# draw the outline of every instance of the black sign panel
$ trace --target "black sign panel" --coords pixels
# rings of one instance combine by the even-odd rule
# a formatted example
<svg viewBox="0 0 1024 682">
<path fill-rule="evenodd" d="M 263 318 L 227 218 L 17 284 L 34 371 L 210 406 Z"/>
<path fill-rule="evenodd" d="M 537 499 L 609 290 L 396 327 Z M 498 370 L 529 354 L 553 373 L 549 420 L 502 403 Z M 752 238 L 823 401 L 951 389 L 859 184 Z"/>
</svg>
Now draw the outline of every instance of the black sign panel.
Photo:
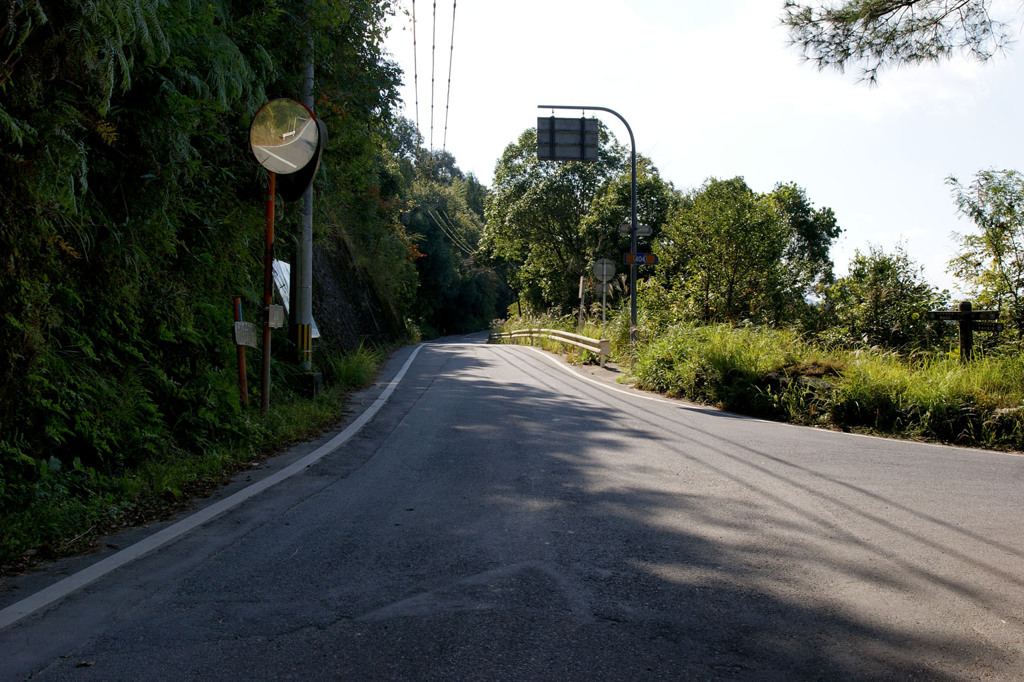
<svg viewBox="0 0 1024 682">
<path fill-rule="evenodd" d="M 973 320 L 997 320 L 1000 314 L 999 311 L 990 311 L 982 310 L 965 312 L 957 310 L 939 310 L 926 312 L 926 319 L 933 320 L 959 321 L 968 319 Z"/>
<path fill-rule="evenodd" d="M 594 118 L 558 118 L 553 117 L 537 117 L 538 160 L 569 161 L 598 161 L 598 121 Z"/>
</svg>

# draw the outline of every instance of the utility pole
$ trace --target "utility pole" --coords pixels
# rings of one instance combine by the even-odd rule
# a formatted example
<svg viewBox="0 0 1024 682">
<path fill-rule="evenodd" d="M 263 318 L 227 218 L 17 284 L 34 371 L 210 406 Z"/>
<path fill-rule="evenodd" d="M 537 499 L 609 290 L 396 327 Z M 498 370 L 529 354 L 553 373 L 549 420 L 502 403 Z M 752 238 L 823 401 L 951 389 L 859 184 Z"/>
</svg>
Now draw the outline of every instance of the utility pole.
<svg viewBox="0 0 1024 682">
<path fill-rule="evenodd" d="M 301 231 L 297 250 L 296 265 L 297 271 L 295 280 L 298 286 L 296 294 L 295 313 L 295 324 L 300 367 L 306 372 L 312 373 L 312 257 L 313 235 L 313 189 L 312 181 L 303 194 L 301 216 Z M 302 103 L 313 112 L 314 95 L 313 41 L 310 35 L 307 44 L 307 51 L 303 77 Z M 314 394 L 316 389 L 314 381 Z"/>
</svg>

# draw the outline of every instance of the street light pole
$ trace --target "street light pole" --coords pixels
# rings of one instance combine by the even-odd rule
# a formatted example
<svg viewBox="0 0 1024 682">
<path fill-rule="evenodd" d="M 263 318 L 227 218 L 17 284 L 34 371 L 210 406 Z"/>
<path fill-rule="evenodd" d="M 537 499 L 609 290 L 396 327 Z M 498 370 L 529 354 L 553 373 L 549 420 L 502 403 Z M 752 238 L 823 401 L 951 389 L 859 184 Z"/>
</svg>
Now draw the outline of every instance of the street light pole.
<svg viewBox="0 0 1024 682">
<path fill-rule="evenodd" d="M 636 163 L 636 149 L 634 136 L 631 128 L 625 118 L 614 110 L 599 106 L 540 105 L 538 109 L 559 109 L 604 111 L 615 116 L 625 125 L 629 135 L 631 147 L 631 215 L 630 219 L 631 253 L 635 254 L 638 248 L 637 221 Z M 630 263 L 630 342 L 631 348 L 635 349 L 636 343 L 637 315 L 637 293 L 636 289 L 637 267 L 636 263 Z"/>
</svg>

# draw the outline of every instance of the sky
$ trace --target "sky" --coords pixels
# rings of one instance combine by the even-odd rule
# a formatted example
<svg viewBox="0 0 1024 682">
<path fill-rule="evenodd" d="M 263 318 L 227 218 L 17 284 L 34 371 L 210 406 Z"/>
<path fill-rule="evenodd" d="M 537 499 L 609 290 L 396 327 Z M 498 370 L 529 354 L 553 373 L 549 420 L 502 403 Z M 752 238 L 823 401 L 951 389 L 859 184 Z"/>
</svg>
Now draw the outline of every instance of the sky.
<svg viewBox="0 0 1024 682">
<path fill-rule="evenodd" d="M 402 96 L 405 116 L 418 122 L 426 146 L 451 152 L 460 168 L 489 186 L 502 151 L 551 110 L 538 110 L 540 104 L 605 106 L 620 113 L 632 127 L 638 152 L 652 159 L 662 176 L 683 192 L 700 186 L 708 179 L 742 176 L 755 192 L 769 192 L 779 182 L 796 182 L 816 208 L 831 207 L 843 232 L 831 251 L 837 274 L 844 275 L 854 253 L 877 245 L 890 252 L 900 243 L 930 283 L 960 295 L 959 282 L 945 271 L 958 246 L 951 233 L 972 233 L 973 223 L 959 216 L 946 178 L 954 176 L 967 185 L 981 169 L 1024 169 L 1024 46 L 1020 42 L 1024 13 L 1018 0 L 996 0 L 994 14 L 1010 20 L 1016 44 L 984 64 L 959 57 L 936 65 L 908 66 L 881 72 L 876 87 L 861 82 L 856 66 L 845 73 L 821 71 L 802 59 L 780 24 L 782 0 L 515 0 L 441 0 L 416 2 L 416 51 L 413 47 L 412 0 L 400 0 L 404 10 L 393 16 L 386 49 L 405 74 Z M 592 111 L 623 144 L 630 142 L 626 128 L 613 115 Z M 578 117 L 578 111 L 562 111 L 555 115 Z"/>
</svg>

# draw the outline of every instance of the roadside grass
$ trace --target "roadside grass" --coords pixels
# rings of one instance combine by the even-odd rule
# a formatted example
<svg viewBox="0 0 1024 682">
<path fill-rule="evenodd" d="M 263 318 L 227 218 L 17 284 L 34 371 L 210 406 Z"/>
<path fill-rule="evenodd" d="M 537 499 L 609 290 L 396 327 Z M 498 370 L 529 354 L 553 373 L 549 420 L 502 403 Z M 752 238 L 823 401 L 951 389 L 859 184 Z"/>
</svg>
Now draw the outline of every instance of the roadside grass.
<svg viewBox="0 0 1024 682">
<path fill-rule="evenodd" d="M 317 365 L 323 374 L 324 390 L 314 398 L 304 398 L 288 388 L 286 367 L 276 374 L 271 409 L 267 415 L 259 414 L 259 405 L 251 400 L 249 410 L 240 413 L 239 422 L 225 429 L 225 439 L 208 442 L 194 451 L 172 450 L 128 470 L 107 474 L 82 466 L 78 460 L 63 467 L 58 460 L 43 462 L 27 505 L 0 518 L 0 575 L 21 571 L 38 562 L 90 549 L 98 537 L 137 524 L 166 517 L 187 505 L 190 499 L 207 496 L 236 472 L 256 465 L 262 459 L 290 445 L 314 437 L 342 420 L 348 393 L 371 384 L 386 354 L 381 350 L 362 348 L 347 354 L 318 353 Z"/>
<path fill-rule="evenodd" d="M 792 330 L 718 325 L 675 324 L 667 327 L 639 328 L 637 350 L 628 347 L 628 332 L 619 316 L 605 333 L 612 340 L 615 357 L 638 387 L 752 416 L 843 430 L 985 448 L 1024 450 L 1024 358 L 1013 352 L 991 352 L 964 366 L 956 353 L 940 351 L 920 352 L 907 356 L 873 348 L 854 350 L 821 347 Z M 532 318 L 530 326 L 551 328 L 562 321 Z M 504 330 L 518 329 L 519 319 L 502 324 Z M 591 325 L 583 332 L 597 338 L 600 329 Z"/>
</svg>

